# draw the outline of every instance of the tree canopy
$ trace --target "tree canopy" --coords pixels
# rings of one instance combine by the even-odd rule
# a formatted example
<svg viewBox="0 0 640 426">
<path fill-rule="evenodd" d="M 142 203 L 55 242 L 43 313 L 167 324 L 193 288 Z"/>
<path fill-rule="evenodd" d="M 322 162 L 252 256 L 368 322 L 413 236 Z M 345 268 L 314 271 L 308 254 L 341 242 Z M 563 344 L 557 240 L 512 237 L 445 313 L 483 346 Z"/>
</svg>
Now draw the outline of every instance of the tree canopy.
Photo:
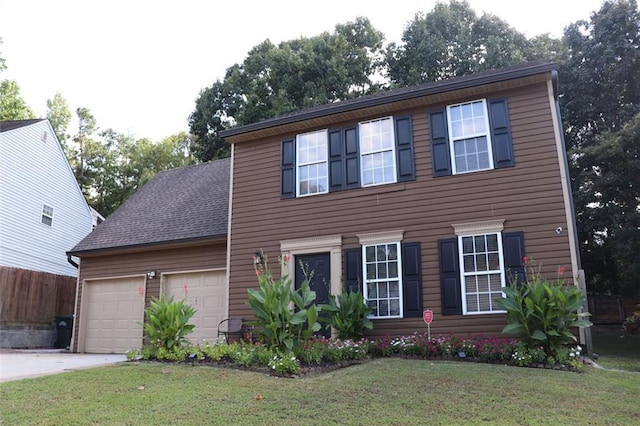
<svg viewBox="0 0 640 426">
<path fill-rule="evenodd" d="M 190 130 L 194 137 L 193 146 L 195 156 L 202 161 L 229 156 L 228 147 L 218 135 L 219 131 L 232 125 L 248 124 L 296 110 L 346 99 L 374 92 L 380 88 L 375 78 L 380 69 L 383 35 L 365 18 L 358 18 L 353 22 L 337 25 L 332 33 L 325 32 L 315 37 L 297 39 L 283 42 L 276 46 L 267 39 L 250 50 L 242 64 L 235 64 L 228 68 L 223 82 L 219 80 L 201 92 L 196 102 L 196 108 L 189 118 Z"/>
</svg>

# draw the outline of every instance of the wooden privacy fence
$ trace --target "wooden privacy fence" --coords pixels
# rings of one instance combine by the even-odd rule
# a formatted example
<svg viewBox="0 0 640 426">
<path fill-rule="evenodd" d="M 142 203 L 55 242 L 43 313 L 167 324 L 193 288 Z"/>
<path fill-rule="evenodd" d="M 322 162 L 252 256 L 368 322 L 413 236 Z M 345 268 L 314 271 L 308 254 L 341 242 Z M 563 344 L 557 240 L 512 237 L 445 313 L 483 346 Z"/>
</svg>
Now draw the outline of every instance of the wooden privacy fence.
<svg viewBox="0 0 640 426">
<path fill-rule="evenodd" d="M 5 324 L 17 323 L 24 324 L 51 324 L 56 315 L 70 315 L 74 313 L 76 285 L 76 278 L 72 277 L 8 267 L 0 267 L 0 323 Z"/>
</svg>

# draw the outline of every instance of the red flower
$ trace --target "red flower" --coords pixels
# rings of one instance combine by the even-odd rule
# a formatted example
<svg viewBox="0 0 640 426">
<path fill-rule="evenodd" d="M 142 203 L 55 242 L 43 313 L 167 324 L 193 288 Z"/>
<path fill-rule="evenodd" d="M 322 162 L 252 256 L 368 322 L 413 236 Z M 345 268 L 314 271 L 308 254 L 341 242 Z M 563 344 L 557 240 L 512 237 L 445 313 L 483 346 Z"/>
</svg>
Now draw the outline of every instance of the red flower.
<svg viewBox="0 0 640 426">
<path fill-rule="evenodd" d="M 521 259 L 523 260 L 523 264 L 526 266 L 528 264 L 528 260 L 529 260 L 527 256 L 525 256 Z"/>
<path fill-rule="evenodd" d="M 262 271 L 260 269 L 256 269 L 256 274 L 257 276 L 261 276 L 262 275 Z"/>
<path fill-rule="evenodd" d="M 558 271 L 558 272 L 560 275 L 564 274 L 564 273 L 566 270 L 567 269 L 563 266 L 559 266 Z"/>
<path fill-rule="evenodd" d="M 185 295 L 188 293 L 188 286 L 189 285 L 185 284 L 184 283 L 183 288 Z"/>
</svg>

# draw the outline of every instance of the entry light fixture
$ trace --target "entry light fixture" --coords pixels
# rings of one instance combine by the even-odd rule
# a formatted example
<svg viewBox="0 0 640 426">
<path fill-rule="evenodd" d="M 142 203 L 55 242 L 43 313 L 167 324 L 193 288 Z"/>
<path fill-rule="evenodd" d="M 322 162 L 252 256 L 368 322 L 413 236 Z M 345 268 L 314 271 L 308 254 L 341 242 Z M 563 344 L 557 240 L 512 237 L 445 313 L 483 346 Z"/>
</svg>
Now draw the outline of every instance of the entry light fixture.
<svg viewBox="0 0 640 426">
<path fill-rule="evenodd" d="M 146 272 L 146 275 L 147 279 L 151 279 L 155 278 L 156 274 L 156 271 L 150 271 Z"/>
</svg>

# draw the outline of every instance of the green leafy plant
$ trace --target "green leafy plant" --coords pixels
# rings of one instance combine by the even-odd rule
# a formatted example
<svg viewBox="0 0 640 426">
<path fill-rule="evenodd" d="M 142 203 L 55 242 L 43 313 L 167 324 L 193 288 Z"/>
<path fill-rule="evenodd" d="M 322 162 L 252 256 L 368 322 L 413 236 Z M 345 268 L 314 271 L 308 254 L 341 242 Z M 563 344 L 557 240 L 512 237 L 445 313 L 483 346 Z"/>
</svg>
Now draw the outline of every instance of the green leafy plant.
<svg viewBox="0 0 640 426">
<path fill-rule="evenodd" d="M 338 338 L 343 339 L 357 339 L 363 336 L 364 330 L 373 328 L 373 323 L 368 317 L 372 310 L 364 301 L 362 294 L 359 292 L 345 291 L 336 296 L 331 296 L 328 304 L 321 305 L 321 310 L 330 312 L 327 320 L 328 324 L 337 330 Z"/>
<path fill-rule="evenodd" d="M 152 298 L 150 305 L 145 311 L 146 321 L 143 325 L 146 340 L 153 346 L 157 348 L 164 348 L 170 352 L 181 347 L 189 342 L 186 336 L 193 331 L 194 325 L 188 323 L 191 318 L 196 312 L 194 308 L 187 304 L 185 300 L 174 301 L 173 297 L 167 298 L 164 294 L 159 298 Z"/>
<path fill-rule="evenodd" d="M 506 318 L 508 323 L 501 332 L 516 335 L 520 342 L 530 348 L 542 347 L 548 356 L 556 357 L 559 350 L 564 346 L 577 340 L 572 331 L 577 327 L 589 327 L 593 323 L 583 318 L 590 314 L 577 312 L 583 307 L 584 297 L 580 289 L 571 285 L 564 285 L 561 281 L 551 282 L 541 276 L 539 269 L 527 264 L 526 256 L 523 260 L 527 269 L 527 281 L 521 284 L 513 284 L 503 289 L 506 298 L 498 299 L 496 304 L 507 312 Z"/>
<path fill-rule="evenodd" d="M 319 308 L 315 305 L 316 293 L 310 289 L 308 278 L 303 281 L 298 289 L 294 289 L 290 279 L 286 274 L 275 280 L 269 268 L 267 256 L 260 250 L 254 261 L 254 266 L 259 284 L 259 289 L 248 289 L 248 304 L 251 308 L 256 319 L 255 323 L 271 346 L 280 350 L 290 352 L 304 340 L 311 338 L 313 334 L 322 328 L 318 320 Z M 288 259 L 282 259 L 283 264 Z"/>
</svg>

